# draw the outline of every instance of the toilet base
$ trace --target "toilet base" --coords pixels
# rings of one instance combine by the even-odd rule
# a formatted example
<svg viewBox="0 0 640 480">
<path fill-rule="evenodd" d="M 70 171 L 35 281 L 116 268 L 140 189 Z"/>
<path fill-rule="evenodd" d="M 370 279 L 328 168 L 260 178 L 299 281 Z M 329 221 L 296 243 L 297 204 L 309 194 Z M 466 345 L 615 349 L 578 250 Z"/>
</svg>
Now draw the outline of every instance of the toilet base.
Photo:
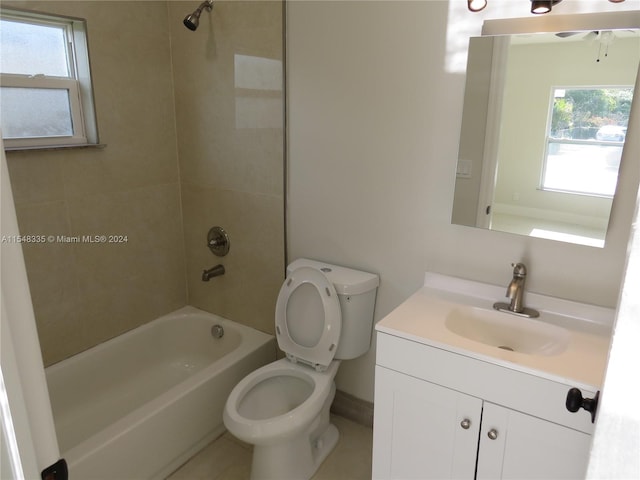
<svg viewBox="0 0 640 480">
<path fill-rule="evenodd" d="M 251 480 L 309 480 L 315 473 L 319 467 L 336 445 L 339 438 L 339 432 L 336 426 L 329 422 L 329 410 L 335 394 L 335 384 L 333 384 L 330 394 L 326 400 L 321 412 L 304 433 L 281 443 L 266 445 L 254 445 L 251 473 Z"/>
<path fill-rule="evenodd" d="M 339 438 L 339 433 L 335 425 L 329 424 L 325 432 L 311 446 L 306 442 L 300 441 L 277 445 L 267 446 L 254 446 L 251 474 L 251 480 L 307 480 L 312 477 L 335 446 Z"/>
</svg>

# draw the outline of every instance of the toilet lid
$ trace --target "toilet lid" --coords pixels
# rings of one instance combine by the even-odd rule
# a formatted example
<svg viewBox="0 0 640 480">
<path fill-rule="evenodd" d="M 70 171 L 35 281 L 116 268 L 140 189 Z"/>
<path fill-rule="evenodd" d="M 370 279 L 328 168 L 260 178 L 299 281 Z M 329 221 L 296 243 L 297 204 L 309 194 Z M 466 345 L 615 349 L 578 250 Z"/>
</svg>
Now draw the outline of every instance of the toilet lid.
<svg viewBox="0 0 640 480">
<path fill-rule="evenodd" d="M 278 345 L 290 359 L 310 364 L 319 370 L 326 368 L 335 356 L 341 331 L 341 311 L 338 296 L 333 285 L 321 271 L 311 267 L 303 266 L 293 271 L 287 278 L 282 286 L 277 300 L 275 320 Z"/>
</svg>

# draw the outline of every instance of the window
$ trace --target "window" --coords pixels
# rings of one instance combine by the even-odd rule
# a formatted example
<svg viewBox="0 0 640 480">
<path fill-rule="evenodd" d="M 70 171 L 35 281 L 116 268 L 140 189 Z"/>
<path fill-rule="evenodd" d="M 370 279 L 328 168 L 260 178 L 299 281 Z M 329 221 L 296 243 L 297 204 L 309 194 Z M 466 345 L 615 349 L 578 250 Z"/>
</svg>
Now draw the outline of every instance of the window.
<svg viewBox="0 0 640 480">
<path fill-rule="evenodd" d="M 85 25 L 84 20 L 3 9 L 0 12 L 0 116 L 3 139 L 7 148 L 42 147 L 91 144 L 98 144 L 92 93 Z"/>
<path fill-rule="evenodd" d="M 547 133 L 547 147 L 542 180 L 542 189 L 597 196 L 613 197 L 615 191 L 622 152 L 626 134 L 633 91 L 632 87 L 615 87 L 591 88 L 554 88 L 552 98 Z"/>
</svg>

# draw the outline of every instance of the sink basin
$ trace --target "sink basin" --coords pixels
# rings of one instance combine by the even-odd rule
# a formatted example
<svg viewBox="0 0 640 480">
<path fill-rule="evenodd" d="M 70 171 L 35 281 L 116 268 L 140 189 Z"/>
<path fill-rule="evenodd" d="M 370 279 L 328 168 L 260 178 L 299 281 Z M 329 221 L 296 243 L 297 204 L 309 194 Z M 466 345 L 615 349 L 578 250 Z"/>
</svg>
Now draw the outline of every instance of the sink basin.
<svg viewBox="0 0 640 480">
<path fill-rule="evenodd" d="M 491 364 L 536 375 L 554 381 L 589 386 L 594 393 L 602 384 L 615 316 L 615 309 L 581 303 L 531 292 L 527 293 L 527 305 L 541 313 L 534 319 L 492 309 L 496 300 L 504 298 L 504 286 L 493 285 L 427 272 L 424 286 L 377 323 L 375 331 Z M 418 369 L 432 367 L 415 366 Z"/>
<path fill-rule="evenodd" d="M 566 329 L 558 326 L 527 318 L 475 307 L 465 307 L 454 307 L 448 314 L 445 321 L 446 328 L 456 334 L 471 340 L 502 349 L 530 355 L 541 355 L 548 356 L 557 355 L 566 350 L 569 342 L 570 334 Z"/>
</svg>

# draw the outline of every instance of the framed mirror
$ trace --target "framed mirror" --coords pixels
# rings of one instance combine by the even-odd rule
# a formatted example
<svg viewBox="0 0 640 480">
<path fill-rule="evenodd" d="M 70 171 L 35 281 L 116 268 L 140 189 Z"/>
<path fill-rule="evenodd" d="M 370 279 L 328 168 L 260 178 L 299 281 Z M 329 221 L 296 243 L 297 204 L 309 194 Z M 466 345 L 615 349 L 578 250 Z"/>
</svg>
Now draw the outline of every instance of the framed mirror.
<svg viewBox="0 0 640 480">
<path fill-rule="evenodd" d="M 640 61 L 640 28 L 603 29 L 580 30 L 474 37 L 470 39 L 464 105 L 452 216 L 452 223 L 599 247 L 604 246 L 626 136 L 633 91 Z"/>
</svg>

